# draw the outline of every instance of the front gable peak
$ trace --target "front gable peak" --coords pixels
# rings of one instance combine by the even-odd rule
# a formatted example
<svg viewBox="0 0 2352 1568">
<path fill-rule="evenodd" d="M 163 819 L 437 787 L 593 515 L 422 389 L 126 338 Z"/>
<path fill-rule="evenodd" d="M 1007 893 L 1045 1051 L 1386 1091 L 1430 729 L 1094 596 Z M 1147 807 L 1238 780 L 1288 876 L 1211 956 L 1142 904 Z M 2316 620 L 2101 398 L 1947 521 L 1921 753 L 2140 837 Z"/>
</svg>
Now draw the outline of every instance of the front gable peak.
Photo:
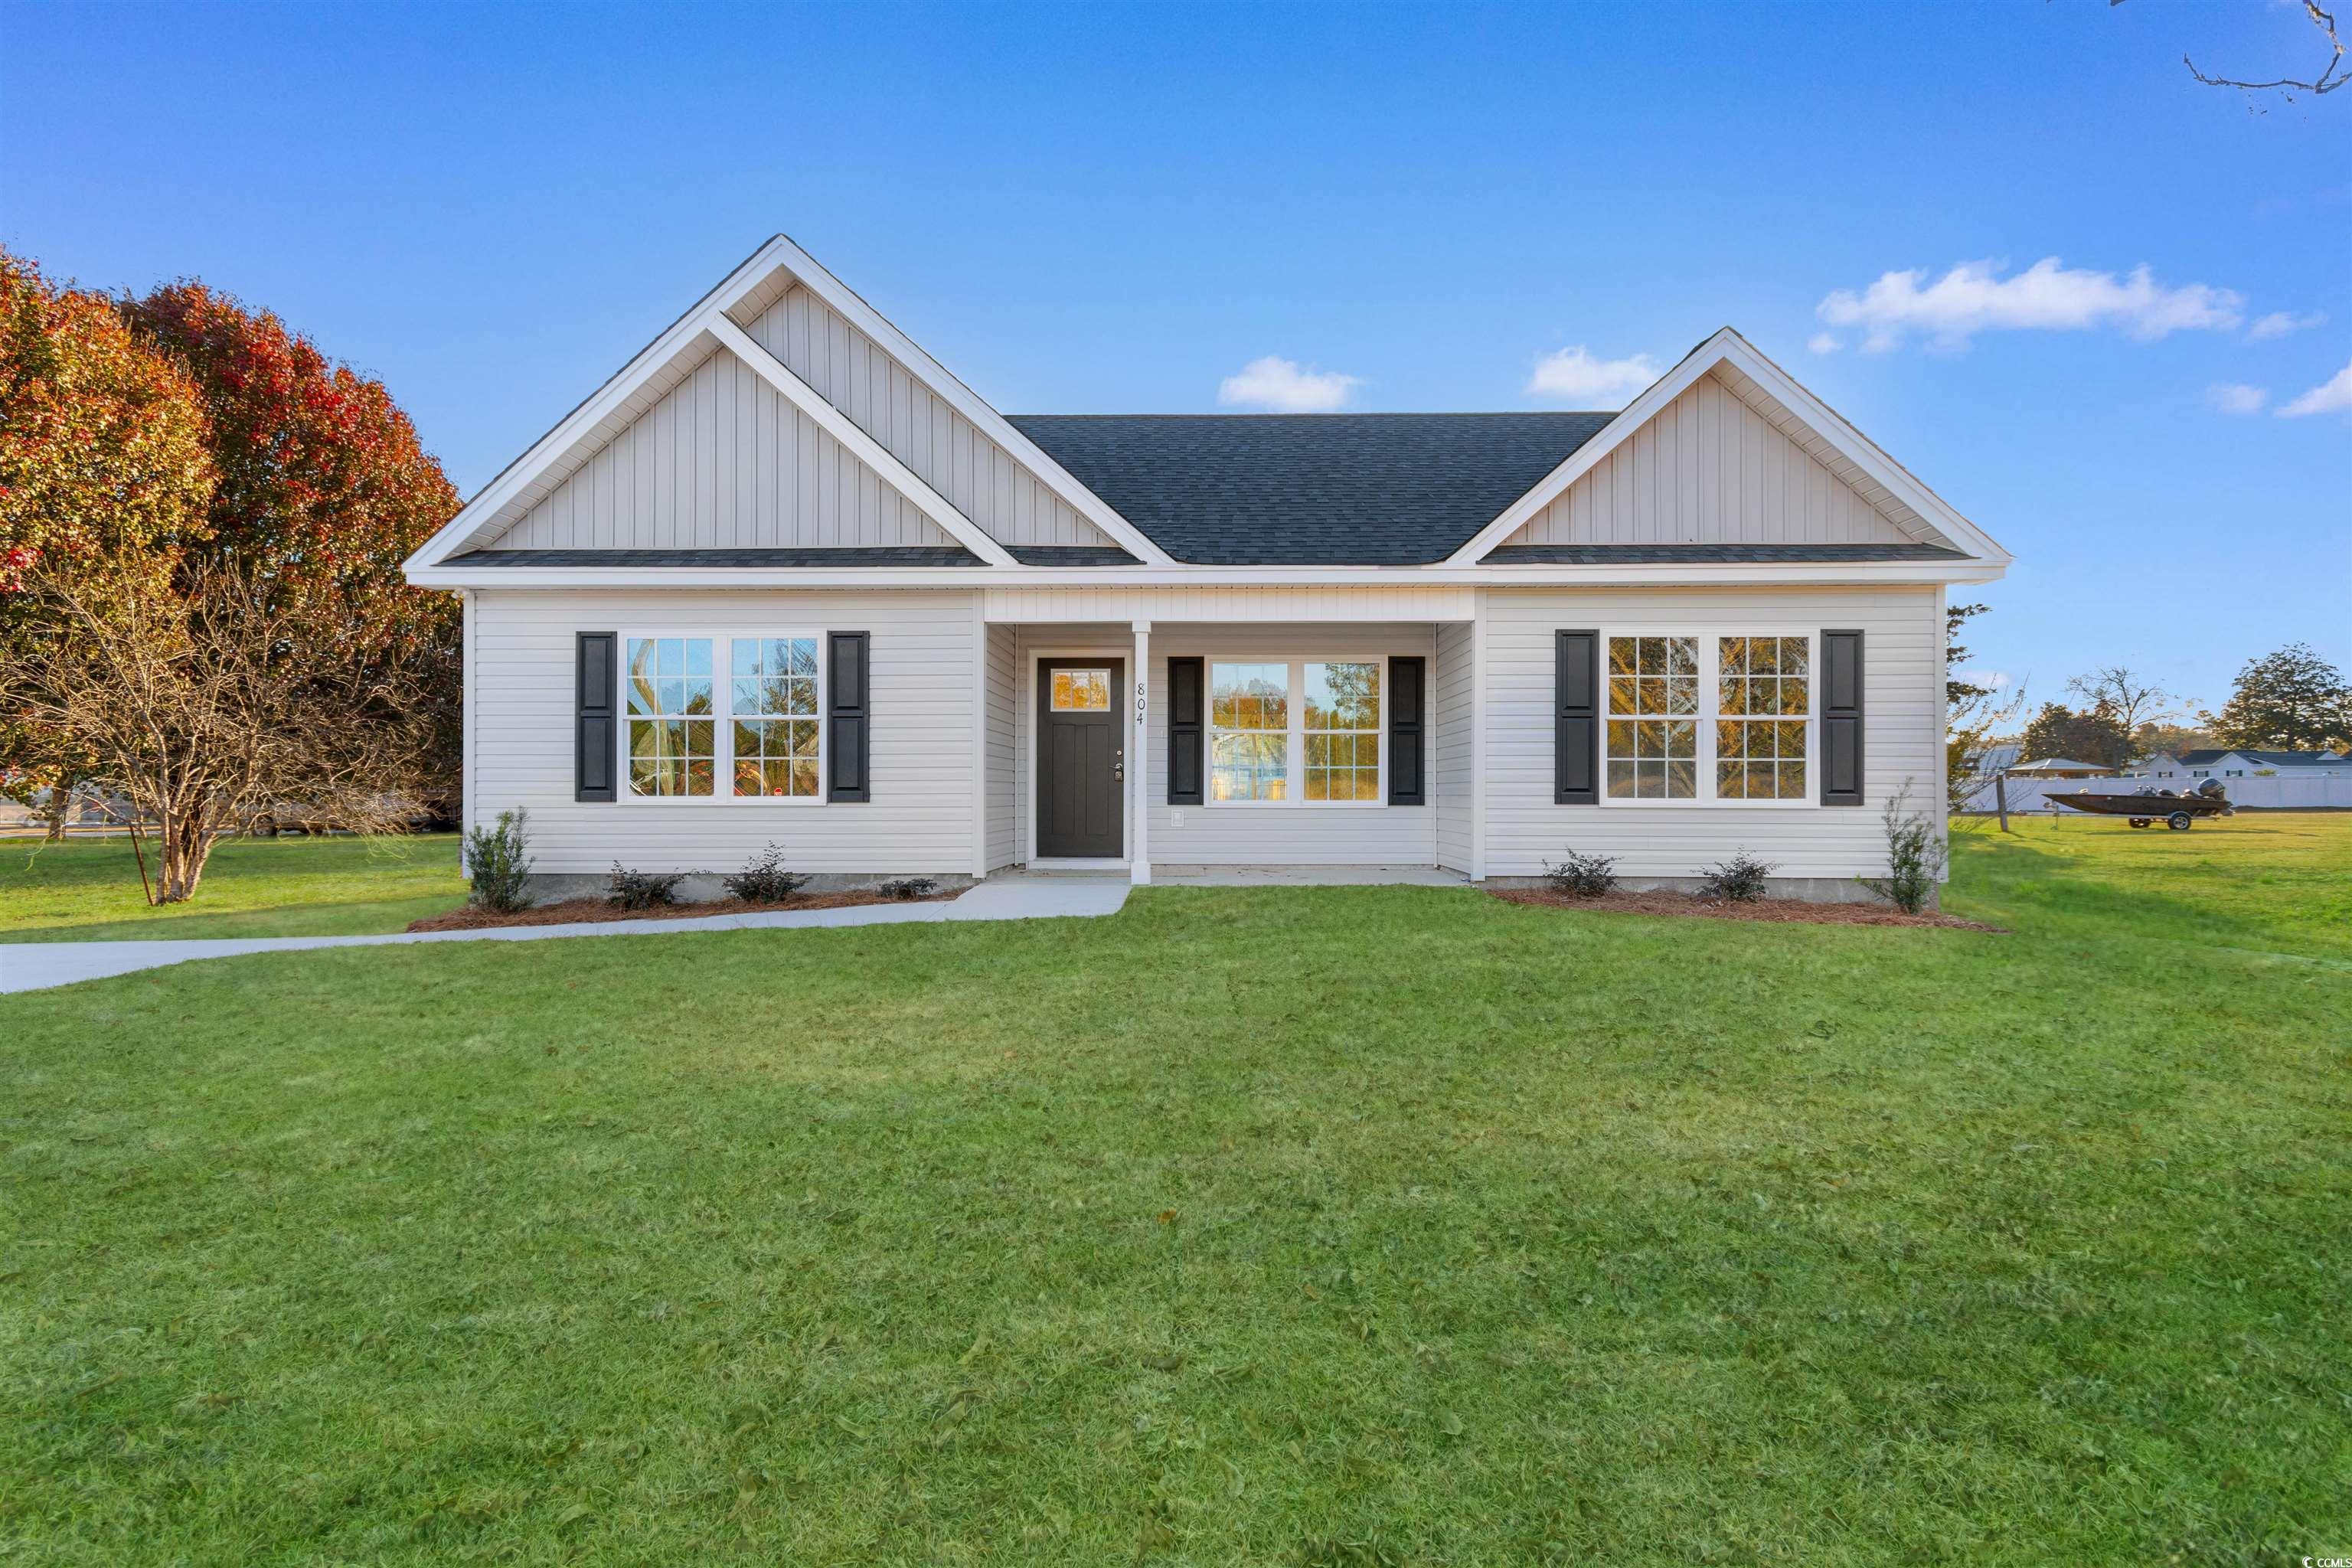
<svg viewBox="0 0 2352 1568">
<path fill-rule="evenodd" d="M 1819 557 L 2008 560 L 2000 547 L 1728 326 L 1707 339 L 1455 552 L 1449 565 L 1508 564 L 1602 552 L 1697 547 L 1810 552 Z"/>
<path fill-rule="evenodd" d="M 436 566 L 457 555 L 510 539 L 520 546 L 562 531 L 543 521 L 551 510 L 577 510 L 574 479 L 637 437 L 641 421 L 698 376 L 723 379 L 740 409 L 730 420 L 709 410 L 712 423 L 749 431 L 756 452 L 763 405 L 779 405 L 822 459 L 848 473 L 866 507 L 904 513 L 904 521 L 883 525 L 909 540 L 954 542 L 989 566 L 1014 566 L 1013 548 L 1040 546 L 1121 547 L 1147 564 L 1170 563 L 1150 542 L 786 237 L 772 238 L 480 492 L 410 558 L 410 569 Z M 791 535 L 760 543 L 806 542 Z"/>
</svg>

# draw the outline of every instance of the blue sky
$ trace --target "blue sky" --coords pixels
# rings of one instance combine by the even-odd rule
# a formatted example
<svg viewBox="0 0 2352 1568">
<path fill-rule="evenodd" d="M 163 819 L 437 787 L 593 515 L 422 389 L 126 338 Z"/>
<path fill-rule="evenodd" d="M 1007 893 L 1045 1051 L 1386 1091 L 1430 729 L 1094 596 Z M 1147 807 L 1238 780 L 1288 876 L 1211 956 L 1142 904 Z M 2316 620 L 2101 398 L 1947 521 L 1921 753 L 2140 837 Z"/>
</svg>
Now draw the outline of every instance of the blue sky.
<svg viewBox="0 0 2352 1568">
<path fill-rule="evenodd" d="M 1208 410 L 1254 361 L 1287 360 L 1244 387 L 1379 410 L 1610 405 L 1573 387 L 1619 384 L 1733 323 L 2019 556 L 1969 642 L 1986 667 L 2053 697 L 2071 672 L 2119 659 L 2213 703 L 2242 660 L 2301 637 L 2352 670 L 2352 414 L 2278 415 L 2352 365 L 2352 94 L 2291 105 L 2197 86 L 2179 63 L 2259 76 L 2317 69 L 2316 37 L 2294 6 L 2055 0 L 1990 6 L 1654 5 L 1527 9 L 1339 5 L 848 8 L 6 5 L 0 119 L 0 240 L 87 284 L 136 288 L 187 273 L 275 309 L 331 353 L 384 378 L 469 493 L 772 231 L 786 230 L 1005 412 Z M 1864 301 L 1843 326 L 1820 311 L 1841 290 Z M 2016 281 L 2052 256 L 2063 274 Z"/>
</svg>

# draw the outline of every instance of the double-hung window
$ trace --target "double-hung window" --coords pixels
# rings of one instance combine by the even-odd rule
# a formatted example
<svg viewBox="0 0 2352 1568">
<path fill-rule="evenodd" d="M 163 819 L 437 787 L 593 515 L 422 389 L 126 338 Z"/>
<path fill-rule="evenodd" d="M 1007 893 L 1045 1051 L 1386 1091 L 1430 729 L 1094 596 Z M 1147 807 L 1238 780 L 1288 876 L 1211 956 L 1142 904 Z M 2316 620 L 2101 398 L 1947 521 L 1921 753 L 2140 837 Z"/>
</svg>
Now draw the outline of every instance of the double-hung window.
<svg viewBox="0 0 2352 1568">
<path fill-rule="evenodd" d="M 625 637 L 626 721 L 622 740 L 625 798 L 633 800 L 769 800 L 814 803 L 823 800 L 820 640 L 815 635 L 672 636 L 631 634 Z"/>
<path fill-rule="evenodd" d="M 1214 803 L 1277 802 L 1289 798 L 1289 759 L 1290 669 L 1288 664 L 1271 662 L 1214 662 L 1212 666 L 1210 800 Z"/>
<path fill-rule="evenodd" d="M 769 797 L 815 798 L 819 786 L 819 732 L 816 638 L 807 637 L 740 637 L 732 639 L 730 692 L 735 794 Z"/>
<path fill-rule="evenodd" d="M 1210 707 L 1208 803 L 1212 804 L 1379 805 L 1383 799 L 1382 738 L 1384 660 L 1373 658 L 1351 659 L 1212 659 L 1209 664 Z"/>
<path fill-rule="evenodd" d="M 627 648 L 628 707 L 625 744 L 630 794 L 646 798 L 687 798 L 712 796 L 717 777 L 715 705 L 711 639 L 682 637 L 632 637 Z"/>
<path fill-rule="evenodd" d="M 1610 633 L 1605 643 L 1604 802 L 1807 805 L 1814 736 L 1812 635 L 1740 632 Z"/>
</svg>

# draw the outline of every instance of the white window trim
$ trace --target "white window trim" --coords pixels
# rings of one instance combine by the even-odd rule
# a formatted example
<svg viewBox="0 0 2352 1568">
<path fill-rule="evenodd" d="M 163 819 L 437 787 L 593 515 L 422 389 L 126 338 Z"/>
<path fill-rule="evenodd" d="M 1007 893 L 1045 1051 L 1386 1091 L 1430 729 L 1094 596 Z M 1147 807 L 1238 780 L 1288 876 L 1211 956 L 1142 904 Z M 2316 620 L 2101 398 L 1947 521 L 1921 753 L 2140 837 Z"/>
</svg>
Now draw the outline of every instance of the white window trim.
<svg viewBox="0 0 2352 1568">
<path fill-rule="evenodd" d="M 748 628 L 699 628 L 632 627 L 620 630 L 616 796 L 618 804 L 640 807 L 768 807 L 797 810 L 829 804 L 828 744 L 825 712 L 830 639 L 823 629 L 764 627 Z M 804 638 L 814 640 L 816 653 L 818 751 L 818 793 L 812 796 L 740 795 L 733 791 L 732 643 L 737 640 Z M 629 768 L 628 650 L 631 641 L 660 638 L 707 640 L 713 644 L 714 793 L 707 796 L 636 795 L 631 787 Z"/>
<path fill-rule="evenodd" d="M 1391 690 L 1390 654 L 1368 652 L 1326 651 L 1302 656 L 1231 652 L 1204 652 L 1204 706 L 1202 809 L 1340 810 L 1352 811 L 1388 809 L 1391 741 L 1386 710 Z M 1319 663 L 1374 663 L 1380 666 L 1380 707 L 1374 731 L 1381 742 L 1376 798 L 1370 801 L 1312 801 L 1305 799 L 1305 666 Z M 1218 728 L 1213 721 L 1214 667 L 1220 664 L 1283 665 L 1288 668 L 1289 694 L 1286 736 L 1286 780 L 1297 786 L 1297 794 L 1280 800 L 1216 800 L 1213 795 L 1213 742 Z"/>
<path fill-rule="evenodd" d="M 1820 635 L 1817 627 L 1744 621 L 1734 624 L 1691 625 L 1683 623 L 1605 626 L 1601 630 L 1598 755 L 1600 805 L 1616 809 L 1721 810 L 1750 809 L 1781 811 L 1820 809 Z M 1702 645 L 1699 676 L 1697 795 L 1689 799 L 1617 797 L 1609 794 L 1607 725 L 1612 716 L 1609 707 L 1609 642 L 1614 637 L 1697 637 Z M 1806 734 L 1806 793 L 1794 799 L 1722 798 L 1717 795 L 1716 724 L 1722 717 L 1719 707 L 1719 640 L 1730 637 L 1804 638 L 1808 647 Z"/>
</svg>

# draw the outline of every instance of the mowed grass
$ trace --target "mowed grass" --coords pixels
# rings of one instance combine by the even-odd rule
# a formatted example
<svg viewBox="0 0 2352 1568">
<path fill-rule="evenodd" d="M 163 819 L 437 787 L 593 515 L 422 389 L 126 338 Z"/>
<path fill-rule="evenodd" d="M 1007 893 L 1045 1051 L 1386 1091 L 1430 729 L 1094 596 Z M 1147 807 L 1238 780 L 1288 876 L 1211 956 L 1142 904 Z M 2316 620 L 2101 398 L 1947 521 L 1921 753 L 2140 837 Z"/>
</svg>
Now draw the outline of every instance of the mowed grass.
<svg viewBox="0 0 2352 1568">
<path fill-rule="evenodd" d="M 411 921 L 454 908 L 466 898 L 455 833 L 408 837 L 231 838 L 215 848 L 194 900 L 157 909 L 145 904 L 134 847 L 127 837 L 78 839 L 52 845 L 24 837 L 0 838 L 0 942 L 102 940 L 197 939 L 363 934 L 402 931 Z"/>
<path fill-rule="evenodd" d="M 0 1000 L 7 1172 L 0 1283 L 0 1555 L 31 1563 L 2285 1563 L 2352 1546 L 2352 989 L 2339 932 L 2296 913 L 2352 877 L 2352 818 L 2252 817 L 2161 837 L 2086 822 L 1967 839 L 1951 904 L 2012 935 L 1562 914 L 1444 889 L 1149 890 L 1108 921 L 467 944 L 280 955 L 194 965 Z"/>
</svg>

